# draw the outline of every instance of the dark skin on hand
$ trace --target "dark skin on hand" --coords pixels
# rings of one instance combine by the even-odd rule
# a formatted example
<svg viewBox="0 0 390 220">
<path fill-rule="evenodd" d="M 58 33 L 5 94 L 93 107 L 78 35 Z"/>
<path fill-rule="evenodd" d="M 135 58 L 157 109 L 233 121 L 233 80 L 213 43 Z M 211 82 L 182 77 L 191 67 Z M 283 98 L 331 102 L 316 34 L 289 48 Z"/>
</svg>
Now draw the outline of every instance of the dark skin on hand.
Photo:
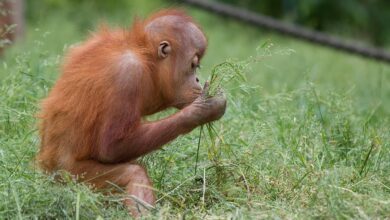
<svg viewBox="0 0 390 220">
<path fill-rule="evenodd" d="M 124 202 L 133 216 L 139 216 L 143 211 L 135 200 L 142 201 L 153 206 L 155 201 L 152 185 L 145 169 L 134 161 L 138 158 L 160 148 L 165 144 L 203 124 L 220 119 L 225 112 L 226 100 L 224 96 L 207 97 L 207 85 L 202 89 L 196 74 L 196 70 L 206 50 L 207 40 L 199 26 L 184 12 L 176 10 L 163 10 L 142 21 L 137 19 L 130 30 L 110 30 L 104 27 L 84 42 L 70 49 L 62 67 L 62 74 L 51 90 L 47 98 L 43 100 L 40 115 L 40 127 L 41 145 L 37 160 L 40 167 L 45 171 L 50 173 L 62 170 L 68 171 L 80 181 L 86 182 L 97 188 L 110 188 L 109 182 L 125 189 L 129 196 Z M 161 120 L 150 122 L 143 120 L 143 117 L 171 107 L 179 109 L 175 114 Z"/>
</svg>

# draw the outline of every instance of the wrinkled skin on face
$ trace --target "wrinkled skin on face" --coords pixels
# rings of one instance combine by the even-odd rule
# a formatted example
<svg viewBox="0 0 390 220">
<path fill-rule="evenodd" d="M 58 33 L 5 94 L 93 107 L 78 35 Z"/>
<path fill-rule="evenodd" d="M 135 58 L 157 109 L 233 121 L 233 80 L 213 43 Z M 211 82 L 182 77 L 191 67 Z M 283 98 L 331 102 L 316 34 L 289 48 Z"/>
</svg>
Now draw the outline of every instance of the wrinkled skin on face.
<svg viewBox="0 0 390 220">
<path fill-rule="evenodd" d="M 202 92 L 202 88 L 197 77 L 196 71 L 200 64 L 200 61 L 204 54 L 207 47 L 207 40 L 205 36 L 198 26 L 188 21 L 183 21 L 179 16 L 164 16 L 152 21 L 147 25 L 146 29 L 149 30 L 157 36 L 155 40 L 160 42 L 160 46 L 158 49 L 158 54 L 161 60 L 159 68 L 163 70 L 160 74 L 165 74 L 167 69 L 168 74 L 170 74 L 168 85 L 175 90 L 170 93 L 165 95 L 172 102 L 171 106 L 181 109 L 193 102 L 196 98 L 200 96 Z M 175 40 L 169 39 L 170 33 L 168 32 L 174 32 L 174 34 L 177 38 Z"/>
<path fill-rule="evenodd" d="M 207 47 L 207 40 L 205 36 L 198 26 L 191 22 L 183 20 L 179 17 L 175 16 L 164 16 L 150 22 L 146 27 L 155 37 L 154 41 L 160 42 L 158 50 L 160 61 L 159 68 L 163 71 L 158 74 L 170 74 L 169 80 L 165 86 L 174 89 L 165 95 L 171 102 L 171 106 L 182 109 L 190 125 L 196 126 L 211 121 L 219 119 L 224 114 L 226 106 L 226 99 L 222 94 L 215 97 L 206 97 L 208 87 L 207 83 L 202 91 L 196 71 L 204 54 Z M 175 41 L 168 37 L 171 36 L 174 31 Z"/>
</svg>

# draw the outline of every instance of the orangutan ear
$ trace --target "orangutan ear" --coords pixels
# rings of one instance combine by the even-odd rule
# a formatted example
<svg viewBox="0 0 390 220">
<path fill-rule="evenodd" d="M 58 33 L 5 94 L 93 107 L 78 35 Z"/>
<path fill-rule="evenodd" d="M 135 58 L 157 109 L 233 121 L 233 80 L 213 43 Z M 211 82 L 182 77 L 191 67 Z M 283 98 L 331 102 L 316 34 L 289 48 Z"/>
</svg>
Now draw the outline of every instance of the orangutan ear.
<svg viewBox="0 0 390 220">
<path fill-rule="evenodd" d="M 163 58 L 162 59 L 167 57 L 170 53 L 172 49 L 169 43 L 170 42 L 165 41 L 161 41 L 163 42 L 160 42 L 158 50 L 158 54 L 159 58 Z"/>
</svg>

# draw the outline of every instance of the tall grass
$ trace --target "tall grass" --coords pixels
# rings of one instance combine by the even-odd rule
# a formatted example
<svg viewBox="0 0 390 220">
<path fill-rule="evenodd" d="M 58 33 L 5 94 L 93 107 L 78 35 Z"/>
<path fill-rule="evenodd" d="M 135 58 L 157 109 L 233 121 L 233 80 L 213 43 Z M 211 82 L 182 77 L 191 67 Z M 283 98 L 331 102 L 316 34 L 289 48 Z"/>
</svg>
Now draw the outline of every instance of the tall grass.
<svg viewBox="0 0 390 220">
<path fill-rule="evenodd" d="M 207 86 L 205 86 L 205 98 L 222 95 L 227 95 L 223 93 L 230 93 L 225 89 L 233 85 L 238 86 L 240 93 L 248 93 L 253 87 L 247 86 L 245 74 L 250 70 L 251 65 L 262 61 L 266 58 L 270 58 L 275 54 L 282 54 L 289 55 L 294 51 L 290 49 L 285 49 L 273 50 L 273 43 L 269 41 L 266 41 L 256 48 L 256 56 L 251 56 L 244 60 L 227 60 L 216 65 L 211 69 L 209 78 L 206 82 Z M 220 154 L 220 146 L 229 147 L 229 145 L 224 142 L 223 134 L 219 133 L 216 129 L 213 122 L 200 126 L 197 148 L 195 167 L 195 175 L 197 174 L 197 170 L 199 157 L 199 152 L 202 141 L 207 145 L 208 157 L 214 164 L 214 166 L 218 166 Z M 234 104 L 234 99 L 230 99 L 230 101 Z"/>
<path fill-rule="evenodd" d="M 243 74 L 244 65 L 238 62 L 228 61 L 219 64 L 212 68 L 210 76 L 204 91 L 205 92 L 204 97 L 212 97 L 218 95 L 222 95 L 222 89 L 221 84 L 231 81 L 245 82 L 245 78 Z M 208 150 L 208 157 L 217 164 L 217 157 L 218 153 L 217 144 L 217 139 L 223 143 L 223 140 L 218 134 L 214 127 L 212 122 L 200 126 L 199 133 L 198 144 L 197 148 L 195 168 L 195 176 L 197 173 L 198 162 L 199 156 L 199 152 L 202 140 L 202 137 L 207 137 L 210 143 Z M 206 130 L 207 136 L 205 136 L 204 127 Z"/>
</svg>

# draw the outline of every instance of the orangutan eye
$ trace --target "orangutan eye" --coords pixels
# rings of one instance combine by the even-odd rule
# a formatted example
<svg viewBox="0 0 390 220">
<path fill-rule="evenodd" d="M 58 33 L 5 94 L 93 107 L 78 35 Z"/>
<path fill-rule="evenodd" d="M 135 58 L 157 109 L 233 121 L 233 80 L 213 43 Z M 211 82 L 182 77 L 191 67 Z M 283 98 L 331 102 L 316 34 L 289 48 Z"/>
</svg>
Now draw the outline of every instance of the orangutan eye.
<svg viewBox="0 0 390 220">
<path fill-rule="evenodd" d="M 199 68 L 201 67 L 200 64 L 196 64 L 192 63 L 191 66 L 192 69 Z"/>
<path fill-rule="evenodd" d="M 198 68 L 199 66 L 199 60 L 198 56 L 195 56 L 192 61 L 191 66 L 192 69 Z"/>
</svg>

